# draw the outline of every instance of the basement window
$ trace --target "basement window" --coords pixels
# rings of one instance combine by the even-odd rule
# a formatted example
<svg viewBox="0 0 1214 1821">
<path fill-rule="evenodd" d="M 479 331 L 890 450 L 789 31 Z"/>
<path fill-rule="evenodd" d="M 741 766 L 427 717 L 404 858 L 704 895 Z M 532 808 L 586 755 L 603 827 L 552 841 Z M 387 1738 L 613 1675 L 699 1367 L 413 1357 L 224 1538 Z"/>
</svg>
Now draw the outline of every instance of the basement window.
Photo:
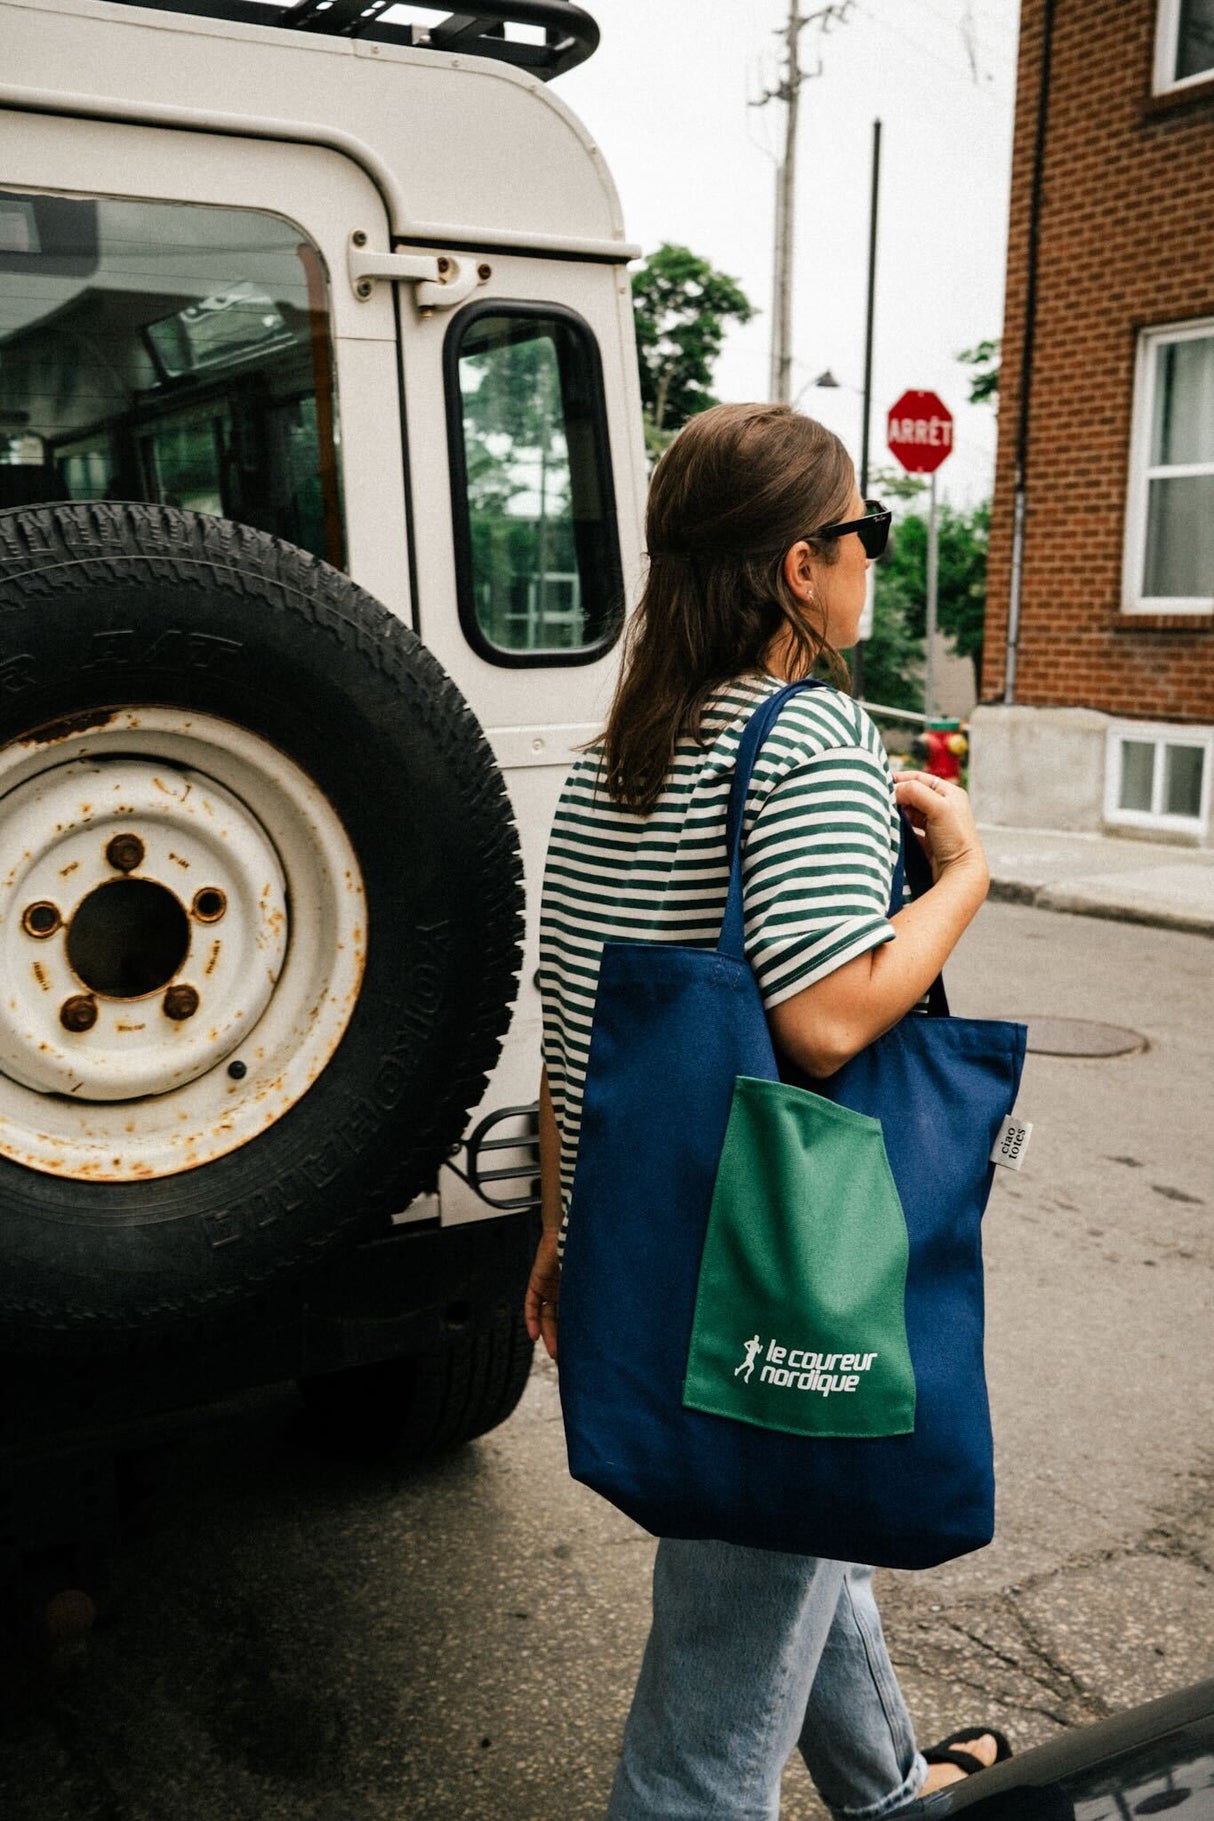
<svg viewBox="0 0 1214 1821">
<path fill-rule="evenodd" d="M 1136 374 L 1126 521 L 1123 610 L 1128 613 L 1214 613 L 1214 318 L 1145 331 L 1140 338 Z"/>
<path fill-rule="evenodd" d="M 1200 836 L 1205 832 L 1209 818 L 1211 759 L 1214 730 L 1181 728 L 1171 725 L 1130 722 L 1113 725 L 1107 734 L 1105 816 L 1106 823 Z"/>
<path fill-rule="evenodd" d="M 1156 94 L 1211 79 L 1214 74 L 1214 0 L 1159 0 L 1153 89 Z"/>
</svg>

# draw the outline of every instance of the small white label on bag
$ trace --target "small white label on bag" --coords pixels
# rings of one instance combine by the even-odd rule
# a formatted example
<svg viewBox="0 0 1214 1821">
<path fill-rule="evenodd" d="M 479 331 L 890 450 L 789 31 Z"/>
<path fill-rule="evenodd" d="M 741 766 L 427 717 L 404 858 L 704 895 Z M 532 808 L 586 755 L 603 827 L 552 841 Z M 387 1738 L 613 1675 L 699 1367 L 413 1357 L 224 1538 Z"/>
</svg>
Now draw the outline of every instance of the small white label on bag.
<svg viewBox="0 0 1214 1821">
<path fill-rule="evenodd" d="M 1021 1167 L 1033 1130 L 1033 1124 L 1021 1121 L 1010 1114 L 1003 1122 L 990 1155 L 990 1162 L 1019 1171 Z"/>
</svg>

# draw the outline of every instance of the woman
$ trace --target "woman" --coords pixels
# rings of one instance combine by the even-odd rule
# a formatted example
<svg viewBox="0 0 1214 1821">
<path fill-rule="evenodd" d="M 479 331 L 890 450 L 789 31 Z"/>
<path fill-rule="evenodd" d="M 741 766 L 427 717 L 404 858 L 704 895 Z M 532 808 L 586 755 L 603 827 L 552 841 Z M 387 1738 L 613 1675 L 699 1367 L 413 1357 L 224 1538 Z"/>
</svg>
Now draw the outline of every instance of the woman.
<svg viewBox="0 0 1214 1821">
<path fill-rule="evenodd" d="M 726 895 L 725 815 L 738 739 L 756 705 L 784 683 L 822 667 L 846 686 L 841 650 L 855 644 L 870 562 L 884 546 L 889 516 L 859 499 L 850 458 L 830 431 L 784 406 L 720 406 L 693 419 L 664 454 L 653 477 L 646 517 L 650 575 L 627 637 L 624 666 L 603 737 L 575 764 L 557 809 L 540 914 L 545 1067 L 540 1096 L 543 1232 L 526 1298 L 528 1329 L 557 1357 L 560 1229 L 569 1204 L 599 956 L 605 939 L 658 940 L 714 946 Z M 795 1745 L 835 1814 L 876 1818 L 1007 1753 L 1001 1736 L 971 1728 L 920 1756 L 882 1636 L 868 1568 L 719 1543 L 662 1540 L 655 1565 L 653 1621 L 611 1800 L 609 1821 L 701 1821 L 709 1815 L 768 1821 L 777 1814 L 783 1765 Z M 743 876 L 748 949 L 777 1049 L 812 1077 L 828 1076 L 918 1004 L 986 895 L 988 870 L 964 791 L 921 772 L 902 773 L 895 786 L 876 728 L 851 697 L 836 689 L 804 692 L 785 703 L 755 765 L 745 805 Z M 889 917 L 902 805 L 922 833 L 934 876 L 933 890 Z"/>
</svg>

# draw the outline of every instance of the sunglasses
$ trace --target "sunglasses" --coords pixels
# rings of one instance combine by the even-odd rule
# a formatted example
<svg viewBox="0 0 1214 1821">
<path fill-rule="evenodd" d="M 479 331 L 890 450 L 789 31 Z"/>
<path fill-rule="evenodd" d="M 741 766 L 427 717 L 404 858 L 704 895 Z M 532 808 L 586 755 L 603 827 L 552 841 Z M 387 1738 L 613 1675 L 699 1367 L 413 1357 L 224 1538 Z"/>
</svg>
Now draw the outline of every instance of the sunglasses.
<svg viewBox="0 0 1214 1821">
<path fill-rule="evenodd" d="M 886 548 L 891 522 L 891 511 L 876 500 L 865 500 L 866 517 L 828 525 L 806 535 L 810 541 L 838 538 L 854 532 L 859 536 L 866 556 L 871 560 L 880 557 Z"/>
</svg>

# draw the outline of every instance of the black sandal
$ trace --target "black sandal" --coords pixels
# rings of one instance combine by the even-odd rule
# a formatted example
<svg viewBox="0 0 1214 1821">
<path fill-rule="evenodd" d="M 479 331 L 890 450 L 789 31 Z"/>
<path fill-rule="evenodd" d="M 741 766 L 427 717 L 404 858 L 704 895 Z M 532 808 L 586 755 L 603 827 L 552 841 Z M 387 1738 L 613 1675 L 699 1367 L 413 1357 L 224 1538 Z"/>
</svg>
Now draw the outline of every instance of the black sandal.
<svg viewBox="0 0 1214 1821">
<path fill-rule="evenodd" d="M 945 1763 L 960 1769 L 967 1775 L 973 1775 L 989 1767 L 972 1753 L 959 1748 L 984 1736 L 991 1736 L 996 1744 L 996 1764 L 1012 1757 L 1012 1749 L 1007 1738 L 999 1729 L 989 1725 L 963 1728 L 953 1732 L 922 1754 L 928 1765 Z"/>
</svg>

